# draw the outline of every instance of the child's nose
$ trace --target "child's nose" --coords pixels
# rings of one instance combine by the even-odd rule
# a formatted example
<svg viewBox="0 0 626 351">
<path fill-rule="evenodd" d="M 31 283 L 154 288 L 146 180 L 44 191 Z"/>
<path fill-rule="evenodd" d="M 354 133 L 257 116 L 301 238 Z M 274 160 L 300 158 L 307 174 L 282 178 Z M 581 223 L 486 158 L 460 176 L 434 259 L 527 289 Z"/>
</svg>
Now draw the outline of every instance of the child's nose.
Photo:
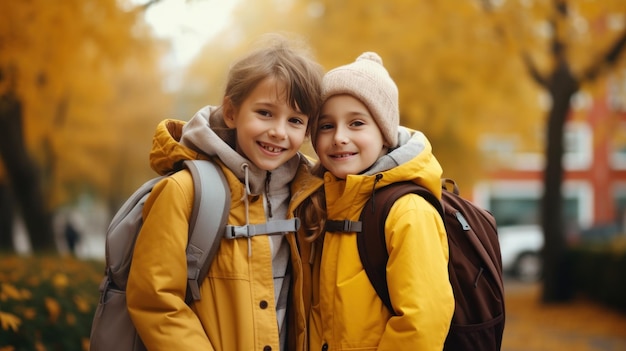
<svg viewBox="0 0 626 351">
<path fill-rule="evenodd" d="M 337 128 L 335 133 L 334 136 L 334 141 L 335 145 L 341 144 L 345 144 L 348 142 L 349 138 L 347 137 L 347 133 L 340 128 Z"/>
<path fill-rule="evenodd" d="M 277 123 L 269 130 L 269 135 L 274 138 L 279 139 L 281 140 L 285 138 L 286 134 L 286 127 L 284 123 Z"/>
</svg>

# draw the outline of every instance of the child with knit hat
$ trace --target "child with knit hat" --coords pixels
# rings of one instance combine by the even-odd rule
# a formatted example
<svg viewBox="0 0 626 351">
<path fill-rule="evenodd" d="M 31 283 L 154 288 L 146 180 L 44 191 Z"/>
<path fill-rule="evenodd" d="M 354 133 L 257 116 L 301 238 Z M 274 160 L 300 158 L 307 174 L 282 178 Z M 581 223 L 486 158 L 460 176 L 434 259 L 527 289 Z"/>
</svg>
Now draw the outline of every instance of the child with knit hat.
<svg viewBox="0 0 626 351">
<path fill-rule="evenodd" d="M 386 244 L 389 257 L 386 269 L 390 296 L 395 314 L 389 311 L 372 286 L 360 260 L 356 240 L 357 234 L 329 224 L 356 222 L 366 202 L 380 188 L 396 182 L 411 181 L 424 186 L 440 198 L 442 168 L 433 154 L 430 143 L 421 132 L 399 126 L 398 89 L 376 52 L 365 52 L 355 62 L 330 70 L 324 77 L 322 87 L 323 102 L 320 117 L 312 130 L 312 142 L 319 159 L 316 171 L 324 180 L 324 190 L 309 198 L 299 215 L 303 223 L 302 252 L 308 254 L 314 289 L 312 294 L 309 334 L 310 350 L 442 350 L 454 310 L 454 298 L 448 276 L 448 245 L 444 224 L 437 210 L 417 194 L 407 194 L 394 203 L 385 223 Z"/>
</svg>

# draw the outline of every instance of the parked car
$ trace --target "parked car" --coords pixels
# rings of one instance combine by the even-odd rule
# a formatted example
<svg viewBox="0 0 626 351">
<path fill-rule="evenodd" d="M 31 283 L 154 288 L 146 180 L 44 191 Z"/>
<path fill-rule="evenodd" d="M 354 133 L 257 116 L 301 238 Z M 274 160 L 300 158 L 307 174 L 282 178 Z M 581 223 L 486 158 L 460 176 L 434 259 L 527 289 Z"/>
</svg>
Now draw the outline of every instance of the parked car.
<svg viewBox="0 0 626 351">
<path fill-rule="evenodd" d="M 536 281 L 541 277 L 542 271 L 542 265 L 541 250 L 543 249 L 544 239 L 542 229 L 537 225 L 515 225 L 511 226 L 504 226 L 498 227 L 499 238 L 503 268 L 504 272 L 522 281 Z"/>
</svg>

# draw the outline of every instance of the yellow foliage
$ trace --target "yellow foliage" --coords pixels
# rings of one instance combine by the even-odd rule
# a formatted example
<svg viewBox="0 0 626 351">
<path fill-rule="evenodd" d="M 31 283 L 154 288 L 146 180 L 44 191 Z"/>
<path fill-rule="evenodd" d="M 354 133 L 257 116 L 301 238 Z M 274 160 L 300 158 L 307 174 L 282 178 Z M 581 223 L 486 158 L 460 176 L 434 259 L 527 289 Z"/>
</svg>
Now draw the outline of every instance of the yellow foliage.
<svg viewBox="0 0 626 351">
<path fill-rule="evenodd" d="M 52 349 L 66 348 L 79 349 L 80 345 L 85 345 L 84 340 L 89 338 L 89 328 L 98 300 L 98 286 L 102 275 L 101 266 L 104 262 L 94 262 L 76 259 L 72 257 L 46 256 L 31 256 L 25 257 L 0 255 L 0 287 L 4 290 L 6 283 L 18 288 L 10 289 L 10 300 L 0 302 L 1 313 L 0 348 L 9 342 L 19 350 Z M 27 290 L 29 298 L 20 300 Z M 29 279 L 34 276 L 39 276 L 36 280 Z M 65 346 L 58 344 L 62 339 Z M 80 349 L 88 350 L 88 346 Z M 14 331 L 18 326 L 19 332 Z M 66 286 L 64 280 L 68 280 Z"/>
<path fill-rule="evenodd" d="M 11 329 L 15 332 L 17 332 L 21 323 L 21 319 L 13 314 L 7 313 L 0 311 L 0 326 L 1 324 L 3 330 L 7 330 Z"/>
<path fill-rule="evenodd" d="M 91 310 L 91 306 L 88 301 L 84 298 L 80 296 L 75 296 L 73 300 L 75 304 L 77 307 L 78 311 L 83 312 L 85 313 L 90 311 Z"/>
<path fill-rule="evenodd" d="M 145 179 L 150 171 L 146 161 L 153 129 L 158 121 L 169 116 L 170 104 L 162 88 L 162 74 L 158 61 L 164 45 L 154 39 L 140 12 L 117 0 L 70 0 L 59 3 L 42 0 L 0 2 L 0 12 L 4 15 L 0 25 L 0 42 L 4 43 L 0 55 L 0 96 L 10 91 L 16 94 L 23 106 L 22 120 L 28 150 L 43 171 L 45 190 L 49 206 L 54 207 L 73 200 L 81 193 L 88 191 L 109 197 L 114 189 L 122 192 L 122 198 L 139 183 L 135 178 Z M 144 146 L 137 148 L 135 140 Z"/>
<path fill-rule="evenodd" d="M 25 308 L 23 314 L 24 319 L 29 320 L 31 320 L 35 318 L 36 316 L 36 311 L 34 308 L 30 307 L 29 308 Z"/>
<path fill-rule="evenodd" d="M 6 283 L 2 283 L 0 291 L 0 301 L 6 301 L 10 299 L 17 300 L 24 300 L 29 299 L 31 295 L 30 292 L 24 289 L 17 289 L 14 285 Z"/>
<path fill-rule="evenodd" d="M 60 289 L 66 288 L 69 284 L 69 280 L 66 274 L 60 273 L 56 273 L 52 278 L 52 285 L 57 288 Z"/>
<path fill-rule="evenodd" d="M 50 298 L 51 297 L 46 297 L 44 301 L 49 318 L 49 319 L 52 323 L 56 323 L 57 320 L 61 312 L 61 307 L 56 299 Z"/>
<path fill-rule="evenodd" d="M 66 315 L 66 319 L 67 325 L 72 326 L 74 326 L 76 323 L 76 316 L 73 314 L 69 313 Z"/>
<path fill-rule="evenodd" d="M 400 97 L 401 123 L 426 132 L 444 168 L 445 176 L 471 182 L 496 159 L 481 154 L 480 145 L 482 138 L 489 134 L 509 136 L 525 147 L 538 150 L 544 150 L 542 134 L 548 107 L 541 103 L 542 88 L 535 84 L 523 59 L 526 54 L 536 63 L 540 73 L 545 74 L 554 66 L 551 43 L 555 35 L 565 43 L 567 59 L 577 75 L 598 57 L 626 30 L 626 3 L 622 0 L 572 0 L 566 2 L 569 8 L 567 16 L 558 16 L 553 1 L 522 1 L 394 0 L 377 2 L 354 0 L 285 1 L 269 0 L 243 0 L 235 15 L 236 22 L 208 45 L 190 71 L 190 81 L 198 82 L 200 76 L 206 82 L 191 86 L 203 87 L 193 92 L 213 91 L 213 82 L 221 82 L 217 75 L 227 68 L 225 64 L 239 48 L 245 46 L 245 38 L 254 38 L 267 31 L 295 31 L 310 41 L 320 62 L 327 69 L 351 62 L 363 51 L 375 51 L 380 54 L 386 67 L 399 87 Z M 219 69 L 211 66 L 216 62 Z"/>
<path fill-rule="evenodd" d="M 0 299 L 1 301 L 5 301 L 9 299 L 20 299 L 21 297 L 17 288 L 9 284 L 2 284 L 2 289 L 0 292 Z"/>
</svg>

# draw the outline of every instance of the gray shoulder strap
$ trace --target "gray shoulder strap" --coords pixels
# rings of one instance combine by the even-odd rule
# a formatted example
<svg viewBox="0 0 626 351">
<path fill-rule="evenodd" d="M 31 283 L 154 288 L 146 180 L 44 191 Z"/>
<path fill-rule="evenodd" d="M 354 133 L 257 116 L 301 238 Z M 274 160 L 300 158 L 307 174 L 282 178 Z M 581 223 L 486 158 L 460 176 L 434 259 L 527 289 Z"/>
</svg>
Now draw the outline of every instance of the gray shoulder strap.
<svg viewBox="0 0 626 351">
<path fill-rule="evenodd" d="M 208 272 L 211 262 L 217 251 L 224 232 L 228 217 L 231 197 L 230 189 L 223 173 L 219 166 L 212 161 L 198 160 L 187 160 L 184 165 L 190 170 L 194 183 L 194 204 L 189 223 L 189 242 L 187 248 L 188 282 L 188 289 L 194 300 L 200 299 L 199 285 Z"/>
<path fill-rule="evenodd" d="M 296 232 L 300 226 L 300 221 L 298 217 L 282 220 L 275 220 L 260 224 L 251 224 L 240 226 L 227 225 L 225 229 L 224 237 L 228 239 L 232 239 L 244 237 L 250 237 L 258 235 L 281 235 L 287 232 Z"/>
</svg>

